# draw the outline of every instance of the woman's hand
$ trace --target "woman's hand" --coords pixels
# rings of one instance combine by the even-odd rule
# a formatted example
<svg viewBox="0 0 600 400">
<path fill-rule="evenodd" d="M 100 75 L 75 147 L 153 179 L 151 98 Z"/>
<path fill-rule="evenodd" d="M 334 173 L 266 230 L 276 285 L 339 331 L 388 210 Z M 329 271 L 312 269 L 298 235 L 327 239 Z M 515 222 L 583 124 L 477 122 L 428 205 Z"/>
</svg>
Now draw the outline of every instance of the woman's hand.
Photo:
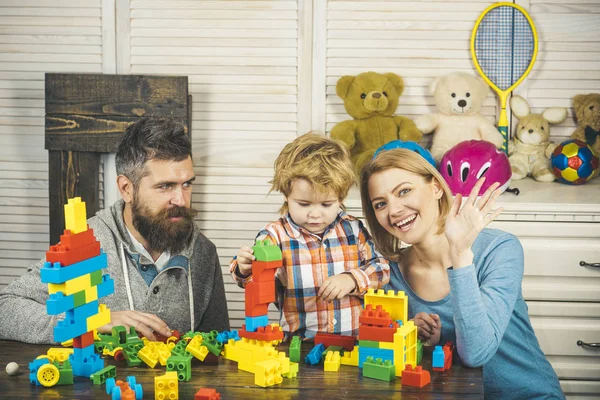
<svg viewBox="0 0 600 400">
<path fill-rule="evenodd" d="M 480 232 L 502 212 L 503 208 L 493 209 L 496 200 L 501 193 L 498 181 L 489 187 L 478 201 L 477 198 L 482 185 L 485 181 L 485 177 L 478 180 L 461 209 L 462 197 L 459 193 L 456 195 L 453 203 L 446 220 L 445 230 L 445 234 L 450 246 L 451 259 L 455 268 L 463 267 L 472 263 L 473 256 L 471 250 L 472 245 Z"/>
<path fill-rule="evenodd" d="M 441 334 L 441 321 L 439 315 L 435 314 L 428 314 L 424 312 L 419 312 L 413 319 L 414 323 L 418 328 L 418 337 L 421 341 L 424 346 L 434 346 L 438 344 L 440 340 Z"/>
<path fill-rule="evenodd" d="M 323 300 L 330 301 L 343 298 L 354 290 L 357 286 L 355 281 L 351 274 L 346 273 L 342 273 L 330 277 L 324 282 L 319 291 L 318 295 Z"/>
</svg>

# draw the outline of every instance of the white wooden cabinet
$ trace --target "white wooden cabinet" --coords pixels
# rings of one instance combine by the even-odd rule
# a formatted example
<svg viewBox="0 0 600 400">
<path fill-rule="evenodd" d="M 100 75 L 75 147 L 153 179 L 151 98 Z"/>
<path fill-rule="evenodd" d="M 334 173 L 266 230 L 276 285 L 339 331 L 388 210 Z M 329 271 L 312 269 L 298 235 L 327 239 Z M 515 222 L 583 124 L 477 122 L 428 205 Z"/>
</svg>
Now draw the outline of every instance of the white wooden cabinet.
<svg viewBox="0 0 600 400">
<path fill-rule="evenodd" d="M 556 183 L 538 183 L 530 179 L 515 182 L 510 186 L 519 188 L 521 192 L 518 196 L 510 193 L 503 193 L 498 202 L 505 210 L 490 227 L 504 230 L 515 234 L 521 241 L 525 254 L 525 269 L 523 283 L 523 294 L 528 305 L 531 320 L 542 349 L 553 366 L 561 381 L 561 385 L 569 399 L 600 398 L 600 177 L 587 184 L 575 187 Z M 350 214 L 362 215 L 358 193 L 353 192 L 347 204 Z M 578 345 L 579 341 L 593 346 Z M 589 266 L 581 266 L 582 261 Z"/>
</svg>

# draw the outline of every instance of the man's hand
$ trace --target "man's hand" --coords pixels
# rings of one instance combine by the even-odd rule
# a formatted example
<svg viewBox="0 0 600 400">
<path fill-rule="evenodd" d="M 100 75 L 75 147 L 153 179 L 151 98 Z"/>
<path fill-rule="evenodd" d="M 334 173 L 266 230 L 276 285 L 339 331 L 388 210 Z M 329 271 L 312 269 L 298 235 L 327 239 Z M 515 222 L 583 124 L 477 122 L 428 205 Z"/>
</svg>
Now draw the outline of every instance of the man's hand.
<svg viewBox="0 0 600 400">
<path fill-rule="evenodd" d="M 250 275 L 252 272 L 252 262 L 255 258 L 252 248 L 244 246 L 240 248 L 237 254 L 237 258 L 238 268 L 241 275 L 246 276 Z"/>
<path fill-rule="evenodd" d="M 99 333 L 107 334 L 111 334 L 112 327 L 117 326 L 124 326 L 128 331 L 130 327 L 134 327 L 138 332 L 151 341 L 157 340 L 153 333 L 155 331 L 166 337 L 170 337 L 172 333 L 166 323 L 157 316 L 153 314 L 136 311 L 111 311 L 111 322 L 97 329 Z"/>
<path fill-rule="evenodd" d="M 328 301 L 332 301 L 335 299 L 341 299 L 356 289 L 356 282 L 351 274 L 343 273 L 329 277 L 323 284 L 320 289 L 318 295 L 323 300 Z"/>
<path fill-rule="evenodd" d="M 423 346 L 434 346 L 438 344 L 440 340 L 441 334 L 441 329 L 442 325 L 438 314 L 428 314 L 424 312 L 419 312 L 413 319 L 414 323 L 418 328 L 418 338 L 421 339 Z"/>
</svg>

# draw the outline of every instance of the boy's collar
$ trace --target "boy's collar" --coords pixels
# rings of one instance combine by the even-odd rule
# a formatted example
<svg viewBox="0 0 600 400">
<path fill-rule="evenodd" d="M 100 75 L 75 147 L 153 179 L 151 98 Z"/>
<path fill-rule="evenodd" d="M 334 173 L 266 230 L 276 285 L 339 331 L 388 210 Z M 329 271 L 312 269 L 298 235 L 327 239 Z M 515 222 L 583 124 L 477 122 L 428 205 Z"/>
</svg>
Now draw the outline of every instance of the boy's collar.
<svg viewBox="0 0 600 400">
<path fill-rule="evenodd" d="M 330 229 L 338 223 L 342 219 L 345 214 L 345 211 L 341 209 L 335 219 L 331 224 L 326 227 L 321 236 L 310 232 L 304 228 L 296 224 L 291 218 L 291 217 L 288 211 L 283 217 L 284 221 L 284 228 L 288 236 L 295 239 L 299 238 L 301 235 L 303 233 L 317 237 L 322 239 L 329 233 Z"/>
</svg>

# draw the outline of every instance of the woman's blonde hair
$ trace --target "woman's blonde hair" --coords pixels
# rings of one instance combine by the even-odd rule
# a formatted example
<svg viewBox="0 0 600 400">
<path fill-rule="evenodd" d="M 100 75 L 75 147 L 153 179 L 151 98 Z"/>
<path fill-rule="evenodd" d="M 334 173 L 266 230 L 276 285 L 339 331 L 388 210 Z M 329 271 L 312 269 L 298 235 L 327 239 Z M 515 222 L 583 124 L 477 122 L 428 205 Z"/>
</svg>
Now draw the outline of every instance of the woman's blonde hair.
<svg viewBox="0 0 600 400">
<path fill-rule="evenodd" d="M 309 182 L 313 189 L 322 193 L 334 193 L 340 202 L 346 198 L 351 187 L 355 184 L 357 179 L 347 146 L 343 143 L 316 133 L 310 132 L 297 138 L 285 146 L 275 161 L 274 166 L 274 175 L 270 191 L 278 191 L 287 197 L 291 194 L 292 184 L 295 179 L 304 179 Z M 286 201 L 279 211 L 283 214 L 289 209 Z"/>
<path fill-rule="evenodd" d="M 416 152 L 406 149 L 392 149 L 394 150 L 383 151 L 365 165 L 361 171 L 360 188 L 363 212 L 374 241 L 378 249 L 387 260 L 398 261 L 400 257 L 400 241 L 384 229 L 377 221 L 369 193 L 369 179 L 376 173 L 396 168 L 420 175 L 428 184 L 435 180 L 443 190 L 442 196 L 438 202 L 439 218 L 437 235 L 442 233 L 445 227 L 445 221 L 453 201 L 452 193 L 440 173 L 426 160 Z"/>
</svg>

